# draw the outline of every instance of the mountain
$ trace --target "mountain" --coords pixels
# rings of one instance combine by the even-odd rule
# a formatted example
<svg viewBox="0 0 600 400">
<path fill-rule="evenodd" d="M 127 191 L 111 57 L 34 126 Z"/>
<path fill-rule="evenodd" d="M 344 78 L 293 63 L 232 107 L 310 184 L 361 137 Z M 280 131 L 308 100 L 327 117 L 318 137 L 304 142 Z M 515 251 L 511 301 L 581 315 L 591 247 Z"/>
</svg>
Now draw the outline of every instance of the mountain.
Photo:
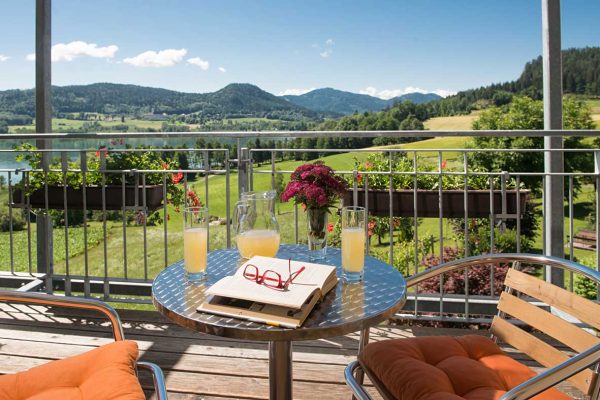
<svg viewBox="0 0 600 400">
<path fill-rule="evenodd" d="M 410 101 L 416 104 L 421 104 L 442 99 L 440 95 L 433 93 L 423 93 L 415 92 L 413 93 L 408 93 L 388 100 L 388 103 L 393 104 L 405 101 Z"/>
<path fill-rule="evenodd" d="M 354 93 L 328 88 L 317 89 L 301 95 L 287 95 L 282 97 L 291 103 L 295 104 L 314 111 L 334 113 L 346 115 L 356 112 L 377 111 L 384 109 L 388 105 L 388 101 L 367 95 Z"/>
<path fill-rule="evenodd" d="M 324 88 L 311 91 L 302 95 L 286 95 L 282 97 L 291 103 L 316 112 L 343 115 L 347 115 L 356 113 L 380 111 L 396 103 L 409 100 L 419 104 L 439 99 L 442 97 L 432 93 L 410 93 L 387 100 L 382 99 L 368 95 L 349 92 L 338 90 L 331 88 Z"/>
<path fill-rule="evenodd" d="M 210 93 L 186 93 L 163 89 L 133 85 L 105 83 L 58 87 L 52 88 L 54 115 L 85 112 L 94 113 L 140 115 L 150 113 L 163 113 L 171 115 L 188 114 L 195 114 L 205 118 L 258 117 L 293 120 L 319 117 L 316 113 L 271 94 L 251 84 L 231 84 L 218 91 Z M 35 94 L 33 89 L 0 91 L 0 113 L 35 116 Z"/>
<path fill-rule="evenodd" d="M 460 114 L 467 113 L 474 109 L 483 108 L 492 105 L 500 106 L 509 103 L 514 95 L 524 95 L 536 99 L 543 99 L 543 61 L 541 55 L 525 64 L 523 72 L 517 79 L 507 82 L 493 84 L 475 89 L 462 91 L 432 104 L 435 110 L 434 114 L 439 116 Z M 564 93 L 596 97 L 600 96 L 600 47 L 588 47 L 562 50 L 563 87 Z"/>
</svg>

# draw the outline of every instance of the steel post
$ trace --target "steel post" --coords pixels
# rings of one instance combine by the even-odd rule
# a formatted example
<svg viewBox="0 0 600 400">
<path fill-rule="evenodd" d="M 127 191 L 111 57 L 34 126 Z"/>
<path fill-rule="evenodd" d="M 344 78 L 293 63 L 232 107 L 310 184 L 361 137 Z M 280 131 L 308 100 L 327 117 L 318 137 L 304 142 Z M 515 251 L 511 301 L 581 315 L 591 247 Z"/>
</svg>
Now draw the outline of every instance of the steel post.
<svg viewBox="0 0 600 400">
<path fill-rule="evenodd" d="M 550 130 L 562 129 L 562 75 L 561 40 L 560 0 L 542 0 L 543 75 L 544 113 L 544 130 Z M 546 255 L 564 258 L 564 178 L 560 176 L 547 176 L 545 178 L 544 205 L 545 245 Z M 560 151 L 549 151 L 544 154 L 545 173 L 564 173 L 564 154 Z M 564 274 L 562 270 L 547 267 L 546 279 L 559 286 L 564 286 Z M 563 148 L 562 137 L 552 136 L 545 136 L 544 141 L 544 149 L 549 150 L 559 150 Z"/>
<path fill-rule="evenodd" d="M 52 133 L 51 68 L 51 0 L 36 0 L 36 68 L 35 72 L 36 82 L 36 133 Z M 42 214 L 38 214 L 36 219 L 37 231 L 37 272 L 47 274 L 47 292 L 52 292 L 51 280 L 53 259 L 52 238 L 52 223 L 46 211 Z M 37 149 L 51 149 L 51 140 L 37 139 L 36 143 Z M 49 168 L 50 153 L 42 152 L 42 167 L 45 171 Z"/>
<path fill-rule="evenodd" d="M 269 368 L 270 400 L 292 400 L 292 345 L 290 341 L 271 341 L 269 344 Z"/>
<path fill-rule="evenodd" d="M 249 191 L 249 171 L 250 153 L 248 148 L 245 147 L 240 149 L 238 160 L 238 197 L 241 198 L 241 194 L 245 192 Z"/>
</svg>

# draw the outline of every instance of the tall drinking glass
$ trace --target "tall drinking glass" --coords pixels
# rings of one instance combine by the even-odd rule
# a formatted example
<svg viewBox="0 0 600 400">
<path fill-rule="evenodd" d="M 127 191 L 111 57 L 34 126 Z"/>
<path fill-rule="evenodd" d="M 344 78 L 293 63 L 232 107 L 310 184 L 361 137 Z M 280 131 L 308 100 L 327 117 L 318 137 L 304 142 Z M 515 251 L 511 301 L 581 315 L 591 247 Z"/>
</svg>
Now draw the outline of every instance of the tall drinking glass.
<svg viewBox="0 0 600 400">
<path fill-rule="evenodd" d="M 347 282 L 359 282 L 363 279 L 366 237 L 365 230 L 365 209 L 362 207 L 344 207 L 341 214 L 342 220 L 341 241 L 342 263 L 343 272 L 342 277 Z"/>
<path fill-rule="evenodd" d="M 203 280 L 206 276 L 208 241 L 208 225 L 209 217 L 207 207 L 186 207 L 184 210 L 184 264 L 187 280 L 194 282 Z"/>
</svg>

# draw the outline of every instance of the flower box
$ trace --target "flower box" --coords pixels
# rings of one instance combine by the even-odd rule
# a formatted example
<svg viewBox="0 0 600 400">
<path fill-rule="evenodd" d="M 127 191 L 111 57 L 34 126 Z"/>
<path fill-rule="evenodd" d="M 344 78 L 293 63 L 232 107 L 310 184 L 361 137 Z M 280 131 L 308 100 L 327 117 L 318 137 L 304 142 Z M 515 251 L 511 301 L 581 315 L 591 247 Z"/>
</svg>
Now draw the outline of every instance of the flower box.
<svg viewBox="0 0 600 400">
<path fill-rule="evenodd" d="M 144 187 L 140 186 L 127 185 L 124 189 L 119 185 L 107 185 L 105 188 L 105 210 L 120 210 L 125 206 L 126 208 L 137 207 L 142 207 L 143 203 L 144 189 L 146 198 L 146 208 L 149 210 L 155 210 L 163 205 L 163 185 L 148 185 Z M 65 209 L 65 186 L 48 186 L 48 209 Z M 88 186 L 86 189 L 86 210 L 102 210 L 103 188 L 100 186 Z M 66 204 L 68 209 L 83 209 L 83 188 L 75 188 L 66 186 L 66 191 L 67 199 Z M 29 205 L 33 208 L 46 208 L 45 192 L 45 188 L 40 188 L 32 192 L 29 196 Z M 14 207 L 22 208 L 26 206 L 27 198 L 21 188 L 13 188 L 12 198 Z M 135 193 L 137 189 L 137 204 Z M 123 203 L 123 194 L 126 200 Z"/>
<path fill-rule="evenodd" d="M 436 190 L 417 190 L 417 217 L 436 218 L 440 217 L 440 192 Z M 465 214 L 464 205 L 464 190 L 442 190 L 442 218 L 464 218 Z M 468 218 L 488 218 L 491 212 L 490 205 L 490 190 L 468 190 Z M 414 191 L 410 189 L 392 191 L 393 215 L 399 217 L 414 217 Z M 368 190 L 368 211 L 372 216 L 390 216 L 390 192 L 386 190 Z M 506 190 L 506 214 L 517 214 L 517 190 Z M 502 214 L 502 192 L 498 190 L 493 190 L 494 214 Z M 530 190 L 520 190 L 520 208 L 522 213 L 525 209 L 525 204 L 530 194 Z M 353 205 L 354 194 L 352 190 L 347 190 L 342 199 L 343 205 Z M 365 207 L 365 198 L 364 189 L 358 189 L 358 206 Z"/>
</svg>

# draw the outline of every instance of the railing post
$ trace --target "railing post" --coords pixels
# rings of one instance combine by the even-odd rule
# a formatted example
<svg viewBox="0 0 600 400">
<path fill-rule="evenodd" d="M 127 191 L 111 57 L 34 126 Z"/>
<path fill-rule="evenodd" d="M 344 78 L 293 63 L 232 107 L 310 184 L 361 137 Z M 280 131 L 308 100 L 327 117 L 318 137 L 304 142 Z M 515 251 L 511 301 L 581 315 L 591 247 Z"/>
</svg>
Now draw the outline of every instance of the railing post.
<svg viewBox="0 0 600 400">
<path fill-rule="evenodd" d="M 249 191 L 249 171 L 250 153 L 248 148 L 245 147 L 240 149 L 238 160 L 238 197 L 240 197 L 242 193 Z"/>
<path fill-rule="evenodd" d="M 36 0 L 36 119 L 36 133 L 52 133 L 51 71 L 51 0 Z M 36 236 L 37 258 L 37 272 L 46 274 L 46 293 L 52 293 L 53 254 L 52 241 L 52 223 L 46 209 L 43 213 L 39 213 L 36 218 L 37 231 Z M 42 168 L 47 172 L 50 162 L 50 153 L 42 152 Z M 37 139 L 36 143 L 37 149 L 49 149 L 51 145 L 49 140 Z"/>
<path fill-rule="evenodd" d="M 543 60 L 544 127 L 545 130 L 557 130 L 562 129 L 562 75 L 561 40 L 560 0 L 542 0 Z M 546 175 L 545 180 L 544 203 L 545 207 L 544 214 L 546 255 L 564 258 L 564 177 L 559 175 Z M 562 140 L 562 136 L 545 136 L 544 141 L 544 148 L 549 151 L 544 152 L 545 173 L 564 173 L 564 160 Z M 564 287 L 564 272 L 560 269 L 547 267 L 546 279 L 556 285 Z"/>
</svg>

